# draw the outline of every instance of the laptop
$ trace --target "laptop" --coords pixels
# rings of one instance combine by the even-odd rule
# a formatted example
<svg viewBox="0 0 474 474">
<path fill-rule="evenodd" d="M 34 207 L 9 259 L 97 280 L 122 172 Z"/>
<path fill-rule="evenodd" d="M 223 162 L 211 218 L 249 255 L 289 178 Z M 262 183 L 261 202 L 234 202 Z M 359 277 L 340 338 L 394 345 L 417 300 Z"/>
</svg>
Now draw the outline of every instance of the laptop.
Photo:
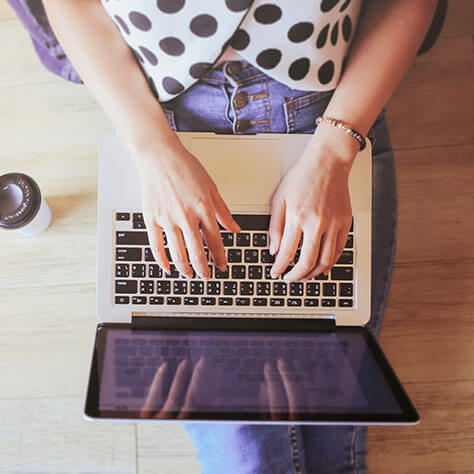
<svg viewBox="0 0 474 474">
<path fill-rule="evenodd" d="M 307 134 L 226 135 L 210 133 L 177 132 L 182 144 L 199 159 L 214 181 L 241 229 L 237 235 L 220 228 L 229 267 L 224 273 L 211 264 L 211 279 L 181 277 L 172 263 L 167 274 L 154 262 L 141 210 L 141 182 L 136 166 L 118 137 L 112 133 L 102 138 L 99 148 L 97 277 L 97 313 L 101 322 L 97 327 L 85 407 L 85 418 L 97 421 L 169 421 L 328 424 L 416 424 L 420 418 L 374 337 L 364 326 L 370 318 L 371 257 L 371 145 L 358 153 L 349 177 L 353 221 L 343 254 L 328 275 L 319 275 L 306 282 L 285 283 L 281 278 L 271 279 L 270 272 L 274 258 L 268 251 L 268 228 L 271 211 L 271 196 L 282 177 L 301 154 L 312 136 Z"/>
</svg>

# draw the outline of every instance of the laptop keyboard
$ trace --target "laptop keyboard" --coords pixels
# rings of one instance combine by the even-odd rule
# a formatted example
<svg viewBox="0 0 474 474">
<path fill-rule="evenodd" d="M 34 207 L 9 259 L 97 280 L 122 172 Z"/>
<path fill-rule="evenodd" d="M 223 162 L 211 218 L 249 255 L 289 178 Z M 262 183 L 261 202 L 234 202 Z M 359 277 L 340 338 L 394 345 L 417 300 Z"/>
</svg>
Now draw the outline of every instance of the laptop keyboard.
<svg viewBox="0 0 474 474">
<path fill-rule="evenodd" d="M 332 307 L 352 309 L 354 305 L 354 218 L 345 248 L 340 258 L 328 275 L 321 274 L 306 282 L 284 282 L 281 277 L 272 280 L 270 273 L 275 258 L 268 251 L 269 238 L 267 229 L 270 221 L 270 215 L 233 215 L 241 228 L 241 232 L 236 234 L 220 230 L 227 258 L 227 271 L 223 272 L 211 265 L 211 278 L 205 281 L 193 274 L 193 278 L 182 277 L 172 263 L 166 239 L 164 234 L 165 251 L 170 261 L 170 272 L 166 273 L 156 264 L 150 248 L 142 212 L 115 212 L 114 281 L 114 301 L 116 305 L 142 305 L 177 307 L 229 307 L 247 312 L 252 307 L 291 308 Z M 294 267 L 293 263 L 283 273 L 282 277 Z M 298 262 L 299 248 L 294 259 Z M 204 246 L 206 254 L 209 258 L 208 248 Z"/>
</svg>

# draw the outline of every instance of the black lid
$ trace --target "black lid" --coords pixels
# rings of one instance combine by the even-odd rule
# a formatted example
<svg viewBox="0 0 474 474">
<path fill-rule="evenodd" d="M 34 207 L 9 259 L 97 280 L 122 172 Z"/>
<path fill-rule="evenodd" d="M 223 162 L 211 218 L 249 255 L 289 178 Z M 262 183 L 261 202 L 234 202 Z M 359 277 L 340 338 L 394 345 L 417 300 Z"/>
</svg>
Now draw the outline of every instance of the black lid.
<svg viewBox="0 0 474 474">
<path fill-rule="evenodd" d="M 38 184 L 29 176 L 22 173 L 8 173 L 0 177 L 0 227 L 8 229 L 14 229 L 22 227 L 31 222 L 38 212 L 41 202 L 41 194 Z"/>
</svg>

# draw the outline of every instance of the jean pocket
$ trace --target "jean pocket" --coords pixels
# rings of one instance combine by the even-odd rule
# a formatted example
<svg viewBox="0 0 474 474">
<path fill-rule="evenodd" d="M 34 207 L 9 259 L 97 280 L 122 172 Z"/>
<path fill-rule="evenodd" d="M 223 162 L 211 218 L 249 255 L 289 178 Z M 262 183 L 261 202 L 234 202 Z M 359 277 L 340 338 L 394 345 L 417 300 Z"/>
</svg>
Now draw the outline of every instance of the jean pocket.
<svg viewBox="0 0 474 474">
<path fill-rule="evenodd" d="M 315 119 L 324 112 L 334 91 L 318 91 L 309 93 L 295 97 L 284 97 L 283 104 L 287 128 L 287 133 L 313 133 L 315 129 Z"/>
<path fill-rule="evenodd" d="M 175 115 L 174 110 L 170 109 L 165 109 L 167 108 L 162 107 L 162 111 L 163 110 L 172 129 L 173 129 L 176 133 L 177 129 L 175 121 Z"/>
</svg>

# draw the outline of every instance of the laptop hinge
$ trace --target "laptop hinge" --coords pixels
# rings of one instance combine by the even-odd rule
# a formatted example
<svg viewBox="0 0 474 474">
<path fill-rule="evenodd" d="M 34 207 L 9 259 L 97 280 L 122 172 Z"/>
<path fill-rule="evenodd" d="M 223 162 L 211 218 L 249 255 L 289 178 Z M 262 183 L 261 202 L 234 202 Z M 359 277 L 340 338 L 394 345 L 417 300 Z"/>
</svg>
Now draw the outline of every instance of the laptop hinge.
<svg viewBox="0 0 474 474">
<path fill-rule="evenodd" d="M 262 317 L 262 315 L 232 315 L 233 317 L 227 317 L 211 316 L 207 313 L 200 316 L 173 315 L 171 312 L 169 316 L 154 316 L 150 314 L 138 313 L 132 315 L 132 321 L 131 325 L 133 329 L 185 330 L 202 330 L 211 331 L 215 330 L 236 331 L 268 331 L 272 332 L 305 331 L 334 331 L 336 328 L 336 320 L 335 315 L 321 315 L 311 318 L 299 318 L 293 314 L 286 318 L 281 315 L 277 318 L 267 317 Z"/>
</svg>

